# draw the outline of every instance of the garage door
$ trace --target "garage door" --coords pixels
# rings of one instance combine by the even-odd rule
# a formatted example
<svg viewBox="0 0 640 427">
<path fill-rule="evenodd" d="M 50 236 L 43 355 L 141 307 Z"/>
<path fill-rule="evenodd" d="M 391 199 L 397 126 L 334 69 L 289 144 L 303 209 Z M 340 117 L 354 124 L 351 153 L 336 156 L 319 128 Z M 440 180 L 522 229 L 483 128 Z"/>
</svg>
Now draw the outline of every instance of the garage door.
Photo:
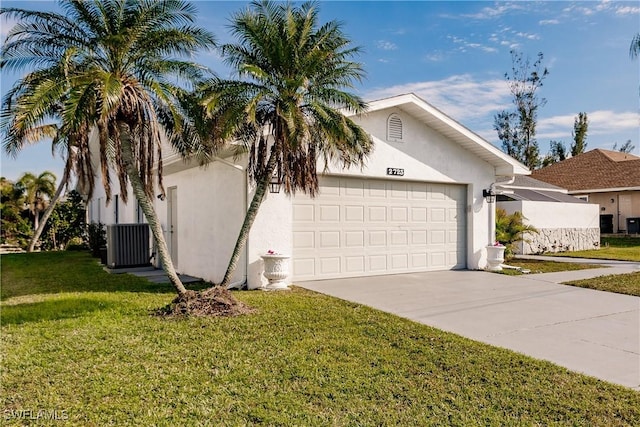
<svg viewBox="0 0 640 427">
<path fill-rule="evenodd" d="M 309 280 L 389 274 L 461 268 L 466 267 L 466 221 L 465 217 L 466 187 L 461 185 L 337 177 L 327 177 L 320 180 L 320 192 L 314 199 L 301 195 L 295 196 L 293 204 L 293 249 L 292 260 L 294 280 Z"/>
</svg>

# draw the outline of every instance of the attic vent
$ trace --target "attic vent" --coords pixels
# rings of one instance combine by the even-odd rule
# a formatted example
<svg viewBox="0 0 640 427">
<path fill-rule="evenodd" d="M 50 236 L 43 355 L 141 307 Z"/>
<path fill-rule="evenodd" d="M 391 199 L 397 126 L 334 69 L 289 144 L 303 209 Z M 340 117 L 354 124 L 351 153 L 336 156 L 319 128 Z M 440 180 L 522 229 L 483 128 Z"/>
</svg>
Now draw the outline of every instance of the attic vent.
<svg viewBox="0 0 640 427">
<path fill-rule="evenodd" d="M 397 114 L 393 114 L 388 118 L 387 127 L 387 141 L 403 141 L 403 126 L 402 122 L 400 118 Z"/>
</svg>

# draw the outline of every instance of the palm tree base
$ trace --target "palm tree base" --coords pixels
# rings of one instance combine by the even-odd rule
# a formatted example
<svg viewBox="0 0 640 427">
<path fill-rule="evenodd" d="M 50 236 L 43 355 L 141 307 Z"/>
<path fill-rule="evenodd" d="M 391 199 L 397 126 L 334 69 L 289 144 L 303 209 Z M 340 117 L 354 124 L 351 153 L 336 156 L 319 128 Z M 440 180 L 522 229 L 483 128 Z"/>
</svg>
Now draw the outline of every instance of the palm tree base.
<svg viewBox="0 0 640 427">
<path fill-rule="evenodd" d="M 168 305 L 155 311 L 154 314 L 163 317 L 232 317 L 251 313 L 255 310 L 235 298 L 229 290 L 223 287 L 215 286 L 198 292 L 199 291 L 188 290 L 183 294 L 177 297 Z"/>
</svg>

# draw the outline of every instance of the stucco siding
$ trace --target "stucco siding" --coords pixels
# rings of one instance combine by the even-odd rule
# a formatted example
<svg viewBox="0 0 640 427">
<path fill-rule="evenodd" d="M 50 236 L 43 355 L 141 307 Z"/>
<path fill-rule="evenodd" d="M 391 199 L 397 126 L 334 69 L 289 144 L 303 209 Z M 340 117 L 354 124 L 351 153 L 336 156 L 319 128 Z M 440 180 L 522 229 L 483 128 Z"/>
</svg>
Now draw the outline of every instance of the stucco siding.
<svg viewBox="0 0 640 427">
<path fill-rule="evenodd" d="M 624 191 L 621 192 L 591 193 L 587 194 L 590 203 L 598 204 L 600 207 L 600 214 L 613 215 L 613 232 L 620 232 L 626 231 L 626 218 L 633 217 L 640 217 L 640 191 Z"/>
<path fill-rule="evenodd" d="M 214 162 L 205 168 L 195 167 L 164 176 L 164 183 L 167 190 L 175 186 L 177 193 L 178 260 L 176 268 L 179 272 L 189 274 L 218 284 L 224 275 L 244 217 L 246 190 L 245 186 L 246 176 L 244 168 L 238 168 L 219 162 Z M 171 237 L 166 233 L 169 229 L 169 200 L 160 201 L 156 199 L 156 207 L 168 242 Z M 232 282 L 244 281 L 246 260 L 242 255 Z"/>
</svg>

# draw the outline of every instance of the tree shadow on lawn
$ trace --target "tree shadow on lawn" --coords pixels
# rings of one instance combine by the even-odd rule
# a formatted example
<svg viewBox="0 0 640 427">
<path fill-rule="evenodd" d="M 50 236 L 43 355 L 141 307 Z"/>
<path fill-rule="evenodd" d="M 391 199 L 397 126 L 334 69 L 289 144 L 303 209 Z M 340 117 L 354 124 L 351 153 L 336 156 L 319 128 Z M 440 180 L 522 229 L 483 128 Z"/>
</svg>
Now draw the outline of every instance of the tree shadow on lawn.
<svg viewBox="0 0 640 427">
<path fill-rule="evenodd" d="M 108 309 L 116 305 L 115 303 L 93 299 L 74 297 L 76 298 L 54 299 L 37 302 L 12 305 L 3 305 L 0 315 L 0 322 L 3 326 L 8 325 L 15 325 L 33 322 L 76 318 L 92 312 Z"/>
<path fill-rule="evenodd" d="M 70 292 L 121 292 L 144 293 L 175 293 L 173 286 L 168 283 L 155 283 L 143 278 L 128 274 L 110 274 L 104 271 L 98 260 L 83 252 L 61 252 L 50 252 L 3 255 L 0 259 L 1 265 L 1 275 L 0 300 L 4 301 L 13 297 L 43 294 L 54 294 Z M 212 284 L 205 282 L 197 282 L 186 285 L 188 289 L 197 290 L 208 288 Z"/>
</svg>

